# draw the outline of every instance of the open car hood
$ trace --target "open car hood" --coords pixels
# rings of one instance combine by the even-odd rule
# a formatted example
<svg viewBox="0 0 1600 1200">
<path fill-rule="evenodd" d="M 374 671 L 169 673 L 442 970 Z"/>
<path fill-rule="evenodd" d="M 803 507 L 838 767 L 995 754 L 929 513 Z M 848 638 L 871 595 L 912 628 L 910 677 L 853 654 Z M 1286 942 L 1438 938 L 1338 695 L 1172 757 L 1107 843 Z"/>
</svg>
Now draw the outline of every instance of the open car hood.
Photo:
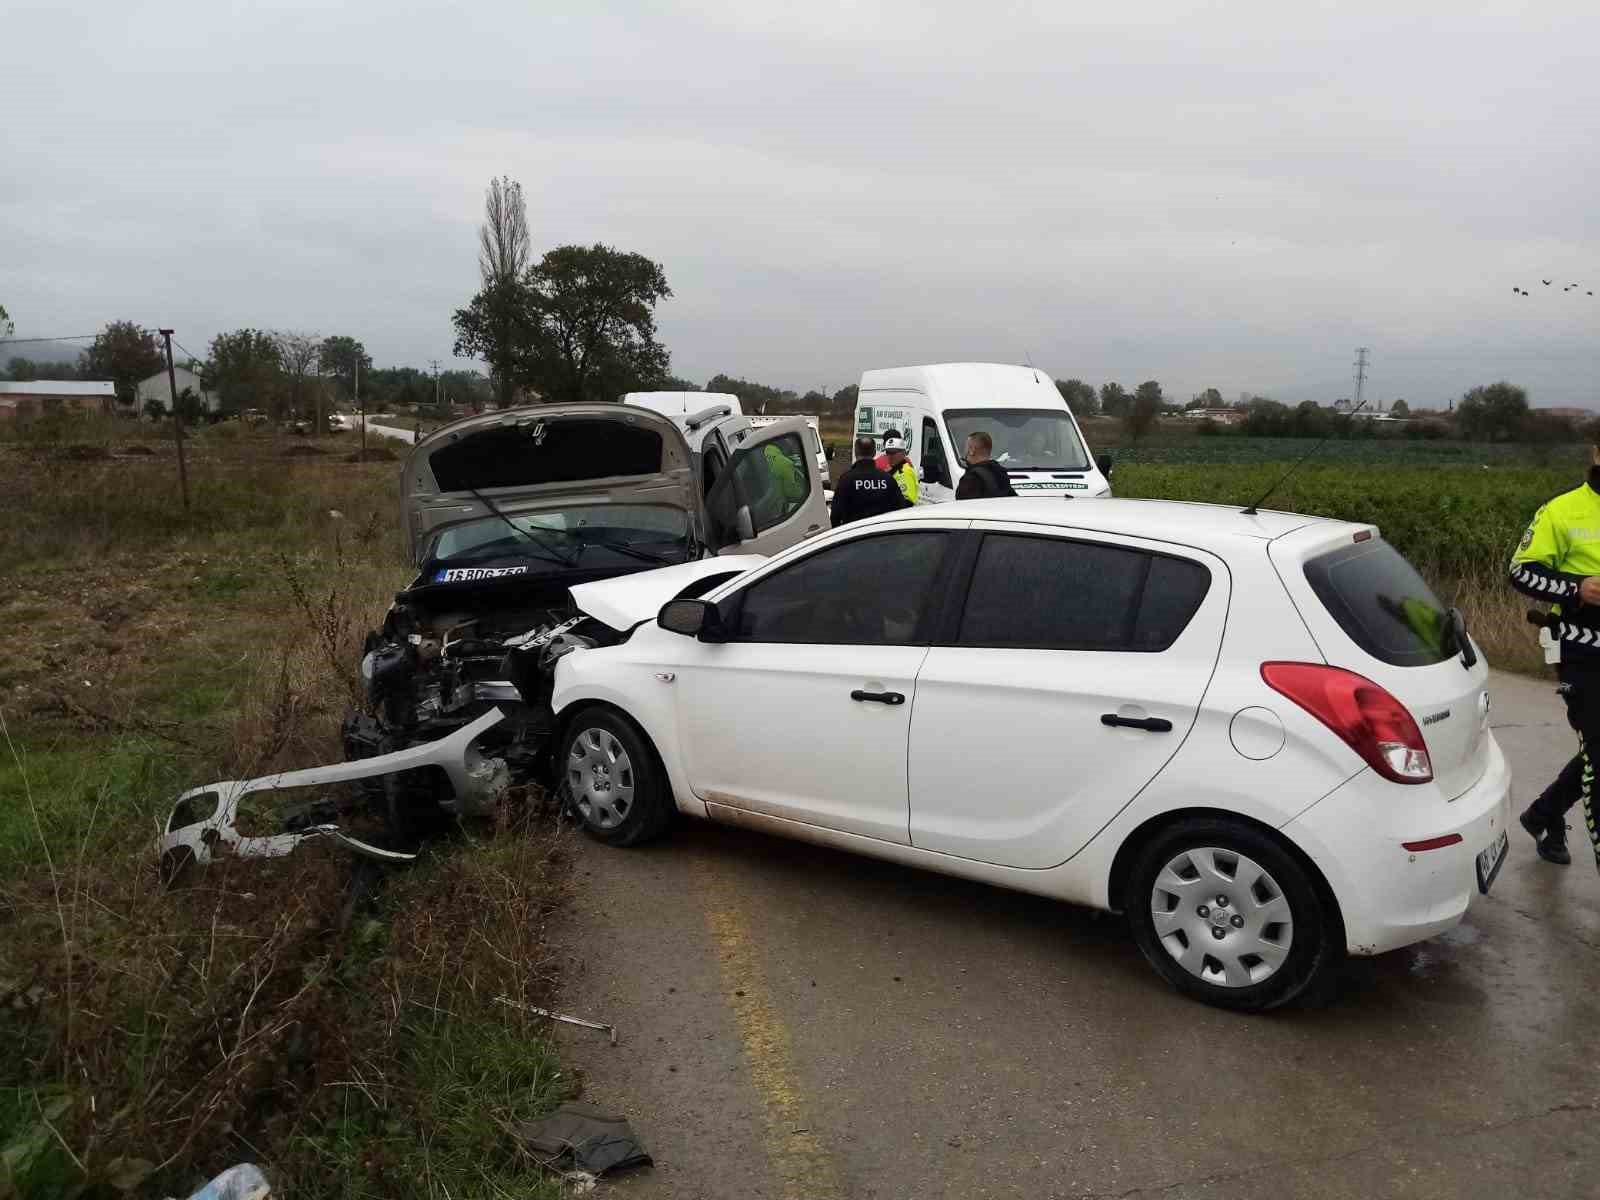
<svg viewBox="0 0 1600 1200">
<path fill-rule="evenodd" d="M 552 500 L 672 505 L 687 512 L 698 537 L 703 536 L 704 520 L 691 454 L 684 436 L 669 418 L 642 408 L 601 402 L 528 406 L 482 414 L 445 425 L 418 442 L 407 457 L 401 475 L 401 518 L 411 562 L 420 565 L 428 542 L 444 527 L 493 515 L 492 509 L 471 493 L 475 490 L 504 512 L 549 507 Z"/>
<path fill-rule="evenodd" d="M 719 575 L 731 578 L 765 563 L 767 559 L 760 555 L 725 555 L 574 586 L 569 589 L 575 606 L 581 611 L 615 630 L 625 631 L 642 621 L 654 618 L 665 603 L 674 598 L 691 584 Z"/>
</svg>

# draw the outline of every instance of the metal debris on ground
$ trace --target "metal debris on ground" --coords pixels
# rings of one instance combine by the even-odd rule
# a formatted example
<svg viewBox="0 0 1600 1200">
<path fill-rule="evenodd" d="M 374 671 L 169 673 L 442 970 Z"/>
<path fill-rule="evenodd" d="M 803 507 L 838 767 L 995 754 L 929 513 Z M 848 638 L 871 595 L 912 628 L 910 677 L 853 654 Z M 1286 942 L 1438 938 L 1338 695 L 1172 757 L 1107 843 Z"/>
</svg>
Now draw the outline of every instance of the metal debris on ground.
<svg viewBox="0 0 1600 1200">
<path fill-rule="evenodd" d="M 494 998 L 497 1003 L 556 1021 L 572 1025 L 607 1032 L 611 1045 L 616 1045 L 618 1041 L 617 1029 L 614 1025 L 568 1015 L 561 1014 L 539 1007 L 519 1002 L 502 995 Z"/>
<path fill-rule="evenodd" d="M 550 1117 L 511 1128 L 512 1135 L 545 1166 L 558 1171 L 581 1185 L 584 1176 L 597 1177 L 615 1171 L 654 1164 L 625 1117 L 605 1113 L 596 1107 L 580 1103 L 564 1104 Z"/>
</svg>

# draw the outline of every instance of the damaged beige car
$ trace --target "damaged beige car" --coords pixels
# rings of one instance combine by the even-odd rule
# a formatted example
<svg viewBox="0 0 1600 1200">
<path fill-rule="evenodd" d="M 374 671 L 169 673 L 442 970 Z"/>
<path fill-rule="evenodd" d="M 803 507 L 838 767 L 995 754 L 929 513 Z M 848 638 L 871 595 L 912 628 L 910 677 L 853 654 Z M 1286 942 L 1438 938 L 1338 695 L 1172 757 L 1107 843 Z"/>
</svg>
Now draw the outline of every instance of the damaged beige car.
<svg viewBox="0 0 1600 1200">
<path fill-rule="evenodd" d="M 343 722 L 344 763 L 194 788 L 179 797 L 157 844 L 167 869 L 220 855 L 282 856 L 309 839 L 329 839 L 374 858 L 406 860 L 420 835 L 460 817 L 493 810 L 509 786 L 545 780 L 557 732 L 549 703 L 555 663 L 577 647 L 617 644 L 635 628 L 602 604 L 587 612 L 568 589 L 628 575 L 664 601 L 703 593 L 771 554 L 828 528 L 823 478 L 807 445 L 804 419 L 788 418 L 757 428 L 745 417 L 716 407 L 678 421 L 639 407 L 597 403 L 527 407 L 470 417 L 439 429 L 413 447 L 400 479 L 401 522 L 415 577 L 395 598 L 381 629 L 368 634 L 360 667 L 366 702 Z M 241 833 L 238 809 L 276 792 L 323 787 L 328 795 L 296 809 L 265 834 Z M 340 821 L 358 809 L 379 819 L 384 836 L 370 840 L 348 833 Z"/>
</svg>

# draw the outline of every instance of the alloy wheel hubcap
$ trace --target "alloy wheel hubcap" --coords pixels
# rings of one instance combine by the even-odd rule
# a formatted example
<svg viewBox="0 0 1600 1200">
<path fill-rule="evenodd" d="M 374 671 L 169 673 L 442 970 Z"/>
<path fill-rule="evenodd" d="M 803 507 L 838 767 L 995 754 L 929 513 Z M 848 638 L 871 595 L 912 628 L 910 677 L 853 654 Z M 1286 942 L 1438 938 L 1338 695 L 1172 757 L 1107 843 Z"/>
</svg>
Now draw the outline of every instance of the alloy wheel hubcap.
<svg viewBox="0 0 1600 1200">
<path fill-rule="evenodd" d="M 630 757 L 620 742 L 609 730 L 591 727 L 581 732 L 573 741 L 566 767 L 567 784 L 574 804 L 584 820 L 599 828 L 608 830 L 619 824 L 630 813 L 634 797 L 635 780 Z"/>
<path fill-rule="evenodd" d="M 1248 856 L 1221 847 L 1196 847 L 1174 856 L 1158 874 L 1151 893 L 1150 910 L 1154 929 L 1164 949 L 1191 975 L 1217 986 L 1236 988 L 1258 984 L 1273 975 L 1287 959 L 1293 943 L 1293 914 L 1283 890 L 1267 870 Z"/>
</svg>

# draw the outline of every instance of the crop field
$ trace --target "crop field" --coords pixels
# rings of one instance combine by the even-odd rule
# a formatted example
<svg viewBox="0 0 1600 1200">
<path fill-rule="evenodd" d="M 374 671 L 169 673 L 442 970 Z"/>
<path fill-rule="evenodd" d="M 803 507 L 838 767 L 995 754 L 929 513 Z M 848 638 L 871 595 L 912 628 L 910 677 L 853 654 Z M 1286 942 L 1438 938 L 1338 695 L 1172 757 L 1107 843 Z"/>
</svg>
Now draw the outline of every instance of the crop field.
<svg viewBox="0 0 1600 1200">
<path fill-rule="evenodd" d="M 1317 449 L 1312 461 L 1322 463 L 1413 467 L 1446 466 L 1478 467 L 1537 466 L 1584 461 L 1587 445 L 1416 441 L 1387 436 L 1328 440 Z M 1092 426 L 1085 431 L 1091 443 L 1105 446 L 1120 463 L 1188 465 L 1193 464 L 1253 464 L 1296 461 L 1316 445 L 1312 439 L 1231 436 L 1186 436 L 1156 437 L 1131 445 L 1112 440 L 1099 441 Z"/>
</svg>

